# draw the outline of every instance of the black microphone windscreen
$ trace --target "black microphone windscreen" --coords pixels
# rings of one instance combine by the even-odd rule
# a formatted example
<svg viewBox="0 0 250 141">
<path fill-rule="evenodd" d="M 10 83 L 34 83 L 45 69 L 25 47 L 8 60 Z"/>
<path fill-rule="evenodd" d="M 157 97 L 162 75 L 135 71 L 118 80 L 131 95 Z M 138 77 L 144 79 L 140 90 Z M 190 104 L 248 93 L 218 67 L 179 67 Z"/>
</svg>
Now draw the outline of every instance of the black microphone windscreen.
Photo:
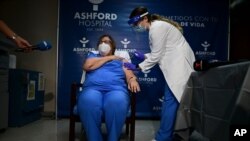
<svg viewBox="0 0 250 141">
<path fill-rule="evenodd" d="M 193 63 L 193 67 L 195 71 L 205 71 L 211 68 L 217 67 L 220 66 L 232 64 L 241 62 L 243 61 L 238 60 L 240 61 L 215 61 L 201 60 L 197 60 Z M 248 60 L 243 60 L 246 61 Z"/>
</svg>

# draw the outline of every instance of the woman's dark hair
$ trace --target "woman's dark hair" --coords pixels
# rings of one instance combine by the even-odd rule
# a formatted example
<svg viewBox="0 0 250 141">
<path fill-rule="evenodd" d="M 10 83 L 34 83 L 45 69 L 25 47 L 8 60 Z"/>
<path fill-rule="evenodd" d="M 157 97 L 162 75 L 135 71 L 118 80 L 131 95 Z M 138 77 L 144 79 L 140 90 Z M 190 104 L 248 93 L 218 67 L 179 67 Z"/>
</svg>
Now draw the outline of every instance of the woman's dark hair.
<svg viewBox="0 0 250 141">
<path fill-rule="evenodd" d="M 161 16 L 157 14 L 149 14 L 145 15 L 148 19 L 149 22 L 154 22 L 152 21 L 158 20 L 167 22 L 171 24 L 181 31 L 183 34 L 183 29 L 180 24 L 163 16 Z M 130 19 L 136 16 L 141 15 L 149 11 L 146 9 L 148 8 L 144 7 L 140 6 L 142 7 L 138 7 L 134 9 L 131 13 L 129 17 Z M 143 20 L 143 19 L 142 17 L 139 21 Z"/>
<path fill-rule="evenodd" d="M 113 56 L 116 49 L 116 45 L 114 39 L 110 36 L 112 35 L 107 34 L 103 34 L 105 35 L 100 36 L 97 43 L 97 49 L 99 45 L 104 37 L 108 37 L 109 38 L 111 42 L 110 41 L 112 53 Z"/>
</svg>

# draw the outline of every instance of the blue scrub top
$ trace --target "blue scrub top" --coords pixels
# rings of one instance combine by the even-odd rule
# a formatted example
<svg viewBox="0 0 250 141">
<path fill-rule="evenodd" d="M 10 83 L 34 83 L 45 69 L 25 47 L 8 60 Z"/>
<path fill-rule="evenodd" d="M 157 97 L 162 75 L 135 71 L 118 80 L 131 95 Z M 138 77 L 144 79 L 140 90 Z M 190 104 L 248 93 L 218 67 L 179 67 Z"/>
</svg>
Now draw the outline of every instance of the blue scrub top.
<svg viewBox="0 0 250 141">
<path fill-rule="evenodd" d="M 120 60 L 113 60 L 108 62 L 107 62 L 100 67 L 94 70 L 86 72 L 86 77 L 84 83 L 84 88 L 93 88 L 97 90 L 105 91 L 114 90 L 122 90 L 127 91 L 127 87 L 124 70 L 123 69 L 123 62 Z M 95 57 L 101 57 L 101 55 L 90 52 L 87 57 L 87 59 Z"/>
</svg>

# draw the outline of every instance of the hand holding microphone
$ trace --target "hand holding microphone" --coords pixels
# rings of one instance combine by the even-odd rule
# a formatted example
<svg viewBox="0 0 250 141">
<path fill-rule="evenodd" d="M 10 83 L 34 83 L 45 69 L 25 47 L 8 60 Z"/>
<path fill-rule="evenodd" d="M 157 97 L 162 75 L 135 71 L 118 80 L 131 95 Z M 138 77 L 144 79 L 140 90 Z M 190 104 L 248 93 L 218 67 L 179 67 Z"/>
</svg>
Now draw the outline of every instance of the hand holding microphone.
<svg viewBox="0 0 250 141">
<path fill-rule="evenodd" d="M 25 48 L 29 46 L 32 46 L 28 41 L 19 36 L 15 35 L 13 35 L 12 38 L 16 44 L 19 48 Z"/>
<path fill-rule="evenodd" d="M 38 44 L 26 47 L 27 48 L 19 48 L 14 51 L 18 52 L 29 52 L 33 50 L 37 50 L 44 51 L 51 49 L 52 46 L 51 45 L 48 41 L 42 41 L 38 43 Z"/>
</svg>

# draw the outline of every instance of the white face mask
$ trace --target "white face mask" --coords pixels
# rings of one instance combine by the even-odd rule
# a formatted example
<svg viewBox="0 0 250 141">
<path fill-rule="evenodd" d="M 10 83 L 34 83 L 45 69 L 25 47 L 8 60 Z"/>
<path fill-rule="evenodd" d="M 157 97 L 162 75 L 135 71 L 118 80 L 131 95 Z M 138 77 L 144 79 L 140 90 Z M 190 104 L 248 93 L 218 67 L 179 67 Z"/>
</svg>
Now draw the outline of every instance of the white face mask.
<svg viewBox="0 0 250 141">
<path fill-rule="evenodd" d="M 98 49 L 99 53 L 103 56 L 105 56 L 109 53 L 111 49 L 110 45 L 103 42 L 104 43 L 99 44 Z"/>
</svg>

